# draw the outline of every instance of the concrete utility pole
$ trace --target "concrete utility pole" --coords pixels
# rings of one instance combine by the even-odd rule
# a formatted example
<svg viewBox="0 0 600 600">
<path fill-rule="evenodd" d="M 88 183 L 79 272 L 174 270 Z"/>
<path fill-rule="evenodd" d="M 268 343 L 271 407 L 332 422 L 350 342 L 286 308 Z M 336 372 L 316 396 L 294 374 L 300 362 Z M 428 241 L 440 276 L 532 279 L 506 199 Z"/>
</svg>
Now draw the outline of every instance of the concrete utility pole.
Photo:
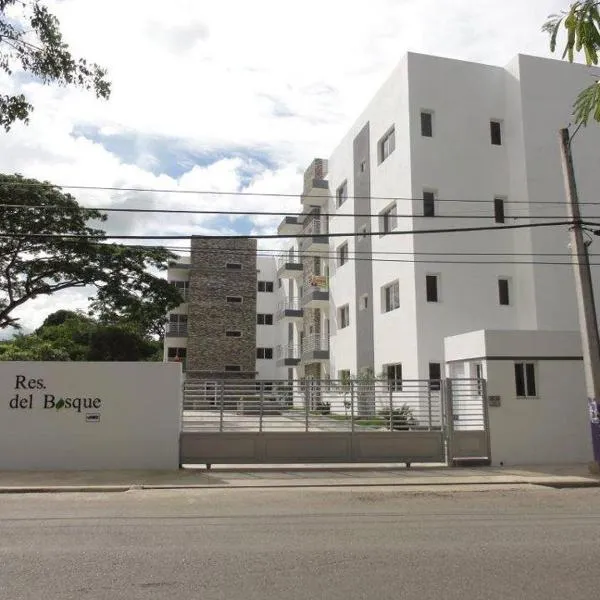
<svg viewBox="0 0 600 600">
<path fill-rule="evenodd" d="M 572 157 L 569 129 L 560 129 L 561 153 L 569 216 L 575 222 L 571 229 L 571 252 L 573 261 L 583 356 L 586 387 L 587 391 L 594 459 L 589 468 L 595 472 L 600 472 L 600 344 L 594 299 L 591 273 L 586 243 L 584 238 Z"/>
</svg>

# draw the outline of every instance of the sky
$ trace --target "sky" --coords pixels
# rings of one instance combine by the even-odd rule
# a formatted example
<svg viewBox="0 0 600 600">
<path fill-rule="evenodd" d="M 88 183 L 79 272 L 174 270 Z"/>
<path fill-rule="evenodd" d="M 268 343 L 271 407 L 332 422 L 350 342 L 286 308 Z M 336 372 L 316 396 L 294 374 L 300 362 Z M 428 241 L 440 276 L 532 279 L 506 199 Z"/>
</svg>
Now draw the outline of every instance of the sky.
<svg viewBox="0 0 600 600">
<path fill-rule="evenodd" d="M 109 101 L 97 100 L 93 94 L 79 90 L 42 85 L 18 72 L 11 77 L 0 73 L 0 89 L 3 93 L 24 92 L 35 108 L 28 125 L 16 124 L 9 133 L 0 132 L 0 171 L 48 180 L 54 184 L 299 194 L 304 170 L 314 157 L 327 157 L 404 54 L 411 51 L 503 66 L 519 53 L 550 57 L 547 37 L 540 29 L 547 16 L 567 7 L 569 0 L 438 0 L 429 3 L 422 0 L 305 0 L 297 3 L 271 0 L 51 0 L 45 2 L 59 19 L 63 34 L 73 53 L 107 67 L 113 90 Z M 74 193 L 80 202 L 87 206 L 299 212 L 298 198 L 268 198 L 257 196 L 212 196 L 99 191 Z M 110 216 L 106 226 L 108 233 L 167 234 L 272 233 L 281 217 L 238 218 L 205 216 L 126 215 Z M 53 310 L 86 308 L 89 290 L 70 290 L 26 303 L 16 314 L 26 329 L 35 328 Z"/>
</svg>

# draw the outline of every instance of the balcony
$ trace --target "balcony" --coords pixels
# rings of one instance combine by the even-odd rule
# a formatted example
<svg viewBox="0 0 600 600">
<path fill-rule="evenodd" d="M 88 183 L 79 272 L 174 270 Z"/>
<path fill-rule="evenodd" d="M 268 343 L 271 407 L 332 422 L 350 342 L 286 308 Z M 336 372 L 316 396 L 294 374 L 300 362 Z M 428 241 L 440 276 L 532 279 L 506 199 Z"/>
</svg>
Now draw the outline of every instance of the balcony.
<svg viewBox="0 0 600 600">
<path fill-rule="evenodd" d="M 173 322 L 167 324 L 166 335 L 168 337 L 187 337 L 188 333 L 188 324 L 180 322 Z"/>
<path fill-rule="evenodd" d="M 315 308 L 326 309 L 329 307 L 329 286 L 328 277 L 321 275 L 309 274 L 304 281 L 303 294 L 301 303 L 303 308 L 317 309 Z"/>
<path fill-rule="evenodd" d="M 328 172 L 328 161 L 324 159 L 316 158 L 306 170 L 304 174 L 304 180 L 303 193 L 301 199 L 304 206 L 325 206 L 329 198 L 329 186 L 326 179 Z"/>
<path fill-rule="evenodd" d="M 321 334 L 317 334 L 309 336 L 304 340 L 302 348 L 302 363 L 329 362 L 329 339 Z"/>
<path fill-rule="evenodd" d="M 277 320 L 289 320 L 293 322 L 303 322 L 304 312 L 299 299 L 290 299 L 279 304 L 277 311 Z"/>
<path fill-rule="evenodd" d="M 282 279 L 287 278 L 297 278 L 302 276 L 303 272 L 303 265 L 300 259 L 297 255 L 293 255 L 278 259 L 277 264 L 277 276 Z"/>
<path fill-rule="evenodd" d="M 296 366 L 300 363 L 301 359 L 301 352 L 300 346 L 296 345 L 289 345 L 285 346 L 277 346 L 277 367 L 291 367 Z"/>
<path fill-rule="evenodd" d="M 318 217 L 309 217 L 302 231 L 302 236 L 309 236 L 302 238 L 302 248 L 303 252 L 313 253 L 326 252 L 329 250 L 329 239 L 327 225 L 327 221 Z"/>
<path fill-rule="evenodd" d="M 298 217 L 294 216 L 286 216 L 278 227 L 278 235 L 286 235 L 295 236 L 301 232 L 302 227 L 298 220 Z"/>
</svg>

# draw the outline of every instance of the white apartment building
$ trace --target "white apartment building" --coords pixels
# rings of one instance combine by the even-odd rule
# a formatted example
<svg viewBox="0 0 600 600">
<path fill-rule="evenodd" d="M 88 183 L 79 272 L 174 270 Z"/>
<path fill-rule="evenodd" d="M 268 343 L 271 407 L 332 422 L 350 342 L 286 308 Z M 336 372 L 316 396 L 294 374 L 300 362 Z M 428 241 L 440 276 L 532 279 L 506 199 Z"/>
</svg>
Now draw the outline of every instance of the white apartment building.
<svg viewBox="0 0 600 600">
<path fill-rule="evenodd" d="M 504 68 L 410 53 L 401 62 L 327 160 L 316 159 L 306 173 L 302 199 L 303 215 L 283 219 L 279 233 L 305 236 L 290 240 L 289 255 L 278 267 L 286 310 L 279 313 L 289 345 L 299 360 L 290 377 L 337 378 L 367 370 L 396 379 L 438 379 L 444 371 L 444 338 L 478 330 L 577 331 L 578 325 L 573 272 L 568 254 L 568 226 L 560 226 L 477 232 L 393 235 L 401 231 L 530 224 L 567 218 L 558 132 L 569 123 L 573 101 L 596 71 L 563 62 L 520 55 Z M 573 143 L 580 202 L 600 202 L 600 126 L 580 130 Z M 600 206 L 582 206 L 583 218 L 600 221 Z M 597 266 L 593 268 L 596 297 L 600 297 Z"/>
</svg>

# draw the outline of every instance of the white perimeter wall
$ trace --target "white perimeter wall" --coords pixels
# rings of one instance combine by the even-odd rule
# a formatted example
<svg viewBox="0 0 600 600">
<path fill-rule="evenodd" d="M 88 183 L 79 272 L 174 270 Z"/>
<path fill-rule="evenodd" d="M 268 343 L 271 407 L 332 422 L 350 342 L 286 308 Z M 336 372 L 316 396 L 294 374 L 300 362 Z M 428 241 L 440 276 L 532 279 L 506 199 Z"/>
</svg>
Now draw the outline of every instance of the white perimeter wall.
<svg viewBox="0 0 600 600">
<path fill-rule="evenodd" d="M 181 410 L 181 365 L 177 363 L 136 363 L 40 362 L 0 362 L 0 470 L 87 470 L 142 469 L 163 470 L 178 469 Z M 86 399 L 91 408 L 55 408 L 60 399 Z"/>
<path fill-rule="evenodd" d="M 592 459 L 591 436 L 580 344 L 578 332 L 526 331 L 478 331 L 445 339 L 446 360 L 450 362 L 448 372 L 456 373 L 464 369 L 465 377 L 473 374 L 472 364 L 479 363 L 483 365 L 483 374 L 487 381 L 488 395 L 500 396 L 500 406 L 489 406 L 489 413 L 492 461 L 493 465 L 561 464 L 586 462 Z M 537 394 L 536 398 L 521 398 L 516 396 L 514 367 L 516 361 L 535 363 Z"/>
</svg>

